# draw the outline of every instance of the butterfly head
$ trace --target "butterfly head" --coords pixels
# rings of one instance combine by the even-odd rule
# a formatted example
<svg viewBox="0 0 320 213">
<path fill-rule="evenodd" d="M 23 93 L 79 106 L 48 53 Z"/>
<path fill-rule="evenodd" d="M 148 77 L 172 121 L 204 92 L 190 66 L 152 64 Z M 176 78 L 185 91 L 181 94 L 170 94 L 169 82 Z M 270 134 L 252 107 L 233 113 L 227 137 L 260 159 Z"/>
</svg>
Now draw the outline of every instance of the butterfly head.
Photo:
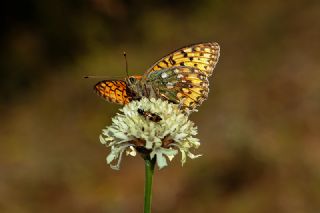
<svg viewBox="0 0 320 213">
<path fill-rule="evenodd" d="M 130 84 L 134 84 L 138 81 L 136 80 L 140 80 L 135 76 L 128 76 L 126 79 L 127 83 Z"/>
<path fill-rule="evenodd" d="M 139 92 L 141 89 L 141 82 L 142 76 L 128 76 L 125 80 L 127 84 L 127 85 L 133 94 L 139 94 Z"/>
<path fill-rule="evenodd" d="M 128 76 L 126 79 L 127 84 L 131 86 L 134 86 L 138 84 L 142 78 L 142 76 Z"/>
</svg>

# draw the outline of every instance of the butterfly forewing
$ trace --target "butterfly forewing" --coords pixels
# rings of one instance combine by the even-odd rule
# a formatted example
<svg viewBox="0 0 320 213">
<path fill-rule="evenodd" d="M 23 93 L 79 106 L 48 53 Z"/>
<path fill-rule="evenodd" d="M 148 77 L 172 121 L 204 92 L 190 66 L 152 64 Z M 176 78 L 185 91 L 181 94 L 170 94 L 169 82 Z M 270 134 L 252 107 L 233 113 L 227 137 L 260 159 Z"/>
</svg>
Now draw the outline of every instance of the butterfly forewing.
<svg viewBox="0 0 320 213">
<path fill-rule="evenodd" d="M 173 52 L 162 58 L 149 68 L 148 73 L 153 72 L 164 69 L 177 66 L 186 66 L 196 68 L 203 72 L 208 76 L 211 76 L 214 68 L 219 59 L 220 49 L 219 45 L 216 43 L 207 42 L 209 43 L 203 43 L 191 45 L 181 48 Z"/>
<path fill-rule="evenodd" d="M 94 88 L 97 94 L 107 101 L 114 103 L 122 104 L 122 105 L 126 104 L 130 102 L 132 98 L 129 91 L 128 87 L 125 81 L 119 80 L 114 80 L 116 81 L 110 80 L 105 80 L 97 83 Z"/>
</svg>

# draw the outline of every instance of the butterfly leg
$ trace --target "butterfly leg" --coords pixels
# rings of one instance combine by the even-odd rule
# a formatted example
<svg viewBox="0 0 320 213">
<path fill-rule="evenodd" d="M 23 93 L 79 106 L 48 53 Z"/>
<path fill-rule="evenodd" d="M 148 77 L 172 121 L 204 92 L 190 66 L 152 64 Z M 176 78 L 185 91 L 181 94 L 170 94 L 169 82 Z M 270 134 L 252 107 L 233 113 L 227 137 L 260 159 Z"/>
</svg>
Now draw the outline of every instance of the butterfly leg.
<svg viewBox="0 0 320 213">
<path fill-rule="evenodd" d="M 178 106 L 179 109 L 181 110 L 184 105 L 184 103 L 186 99 L 187 98 L 183 98 L 180 102 Z"/>
</svg>

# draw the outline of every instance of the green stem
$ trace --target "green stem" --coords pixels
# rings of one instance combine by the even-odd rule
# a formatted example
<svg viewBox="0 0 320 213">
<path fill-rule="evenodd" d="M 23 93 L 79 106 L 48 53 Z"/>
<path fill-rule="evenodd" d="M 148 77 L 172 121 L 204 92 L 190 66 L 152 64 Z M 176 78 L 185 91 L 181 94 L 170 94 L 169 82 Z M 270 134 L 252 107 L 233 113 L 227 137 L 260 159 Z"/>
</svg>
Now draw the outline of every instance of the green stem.
<svg viewBox="0 0 320 213">
<path fill-rule="evenodd" d="M 151 213 L 151 209 L 152 193 L 152 186 L 154 170 L 155 163 L 155 159 L 149 160 L 151 159 L 145 159 L 145 182 L 144 201 L 144 213 Z"/>
</svg>

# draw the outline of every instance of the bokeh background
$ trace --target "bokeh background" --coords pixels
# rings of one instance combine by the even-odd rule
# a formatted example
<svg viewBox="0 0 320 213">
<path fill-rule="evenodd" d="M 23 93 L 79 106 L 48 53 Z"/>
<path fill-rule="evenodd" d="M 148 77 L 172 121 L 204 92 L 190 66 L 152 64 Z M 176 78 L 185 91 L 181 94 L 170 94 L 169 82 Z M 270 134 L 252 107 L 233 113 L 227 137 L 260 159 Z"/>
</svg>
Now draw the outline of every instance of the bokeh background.
<svg viewBox="0 0 320 213">
<path fill-rule="evenodd" d="M 177 1 L 98 0 L 62 0 L 50 1 L 30 0 L 2 2 L 0 12 L 1 36 L 0 89 L 0 213 L 66 212 L 83 213 L 130 212 L 142 212 L 143 204 L 144 165 L 142 159 L 125 157 L 120 172 L 111 170 L 105 163 L 105 157 L 109 151 L 97 140 L 102 128 L 110 123 L 120 106 L 105 102 L 91 91 L 97 79 L 82 79 L 84 75 L 101 75 L 122 79 L 125 75 L 125 65 L 122 52 L 127 51 L 130 74 L 141 74 L 156 60 L 173 50 L 185 45 L 202 41 L 217 41 L 221 46 L 221 57 L 211 81 L 209 99 L 190 118 L 197 123 L 202 144 L 197 152 L 204 155 L 199 159 L 191 160 L 182 168 L 178 159 L 174 160 L 170 166 L 160 171 L 156 171 L 154 183 L 153 209 L 155 213 L 173 212 L 270 213 L 320 213 L 320 5 L 319 1 L 281 1 L 181 0 Z"/>
</svg>

